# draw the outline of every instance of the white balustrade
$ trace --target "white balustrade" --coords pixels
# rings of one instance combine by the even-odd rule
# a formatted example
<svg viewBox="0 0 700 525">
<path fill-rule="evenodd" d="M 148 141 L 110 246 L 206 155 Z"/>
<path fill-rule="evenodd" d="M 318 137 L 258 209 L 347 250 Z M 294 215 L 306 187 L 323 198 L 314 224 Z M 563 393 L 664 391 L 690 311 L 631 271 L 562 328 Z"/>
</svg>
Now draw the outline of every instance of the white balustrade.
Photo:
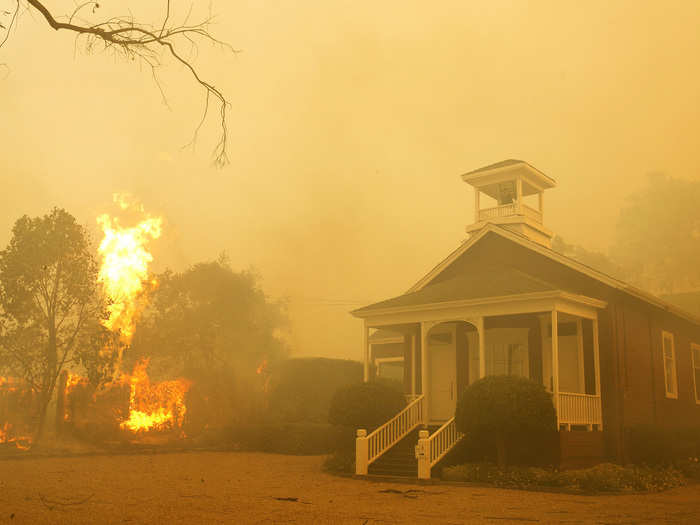
<svg viewBox="0 0 700 525">
<path fill-rule="evenodd" d="M 356 474 L 366 474 L 369 465 L 402 439 L 423 422 L 423 395 L 419 395 L 400 412 L 386 423 L 379 427 L 368 435 L 364 430 L 357 430 L 356 447 Z"/>
<path fill-rule="evenodd" d="M 601 399 L 599 395 L 594 395 L 577 393 L 559 392 L 559 398 L 558 409 L 559 423 L 567 425 L 595 425 L 602 426 L 602 418 Z"/>
<path fill-rule="evenodd" d="M 505 217 L 515 215 L 517 214 L 517 203 L 512 203 L 491 208 L 483 209 L 479 210 L 479 220 L 486 220 L 501 217 Z"/>
<path fill-rule="evenodd" d="M 416 448 L 416 455 L 418 463 L 418 475 L 419 479 L 429 479 L 431 475 L 431 469 L 435 465 L 462 439 L 463 434 L 457 431 L 454 416 L 444 424 L 436 431 L 432 435 L 428 435 L 428 431 L 422 431 L 419 436 L 418 446 Z"/>
<path fill-rule="evenodd" d="M 435 465 L 463 437 L 462 433 L 457 431 L 454 416 L 429 437 L 429 457 L 431 467 Z"/>
</svg>

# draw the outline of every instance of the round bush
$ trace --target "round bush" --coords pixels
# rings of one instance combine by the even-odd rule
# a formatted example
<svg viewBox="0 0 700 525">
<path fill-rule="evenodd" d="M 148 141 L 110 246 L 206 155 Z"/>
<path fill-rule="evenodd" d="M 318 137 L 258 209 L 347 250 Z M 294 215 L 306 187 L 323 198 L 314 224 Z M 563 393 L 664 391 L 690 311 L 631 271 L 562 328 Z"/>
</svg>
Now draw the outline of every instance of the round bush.
<svg viewBox="0 0 700 525">
<path fill-rule="evenodd" d="M 332 399 L 329 411 L 329 423 L 336 425 L 358 428 L 364 428 L 370 431 L 384 423 L 404 408 L 406 404 L 403 394 L 391 386 L 381 383 L 360 383 L 343 387 L 337 390 Z"/>
<path fill-rule="evenodd" d="M 455 421 L 458 430 L 477 440 L 486 440 L 496 445 L 498 463 L 503 467 L 506 463 L 506 444 L 516 438 L 521 441 L 527 441 L 534 436 L 541 436 L 552 430 L 556 430 L 556 414 L 550 395 L 541 384 L 525 378 L 513 376 L 490 376 L 477 381 L 465 389 L 458 402 L 456 410 Z"/>
</svg>

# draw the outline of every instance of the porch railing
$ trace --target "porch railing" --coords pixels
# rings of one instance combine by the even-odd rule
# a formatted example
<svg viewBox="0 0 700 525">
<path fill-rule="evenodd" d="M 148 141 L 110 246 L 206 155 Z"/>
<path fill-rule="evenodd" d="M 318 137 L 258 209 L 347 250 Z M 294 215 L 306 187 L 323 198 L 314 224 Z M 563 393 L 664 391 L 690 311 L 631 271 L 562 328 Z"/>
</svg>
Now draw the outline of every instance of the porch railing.
<svg viewBox="0 0 700 525">
<path fill-rule="evenodd" d="M 413 400 L 400 412 L 386 423 L 379 427 L 368 435 L 364 429 L 358 430 L 356 440 L 356 474 L 366 474 L 370 464 L 423 422 L 423 406 L 424 396 L 420 395 Z"/>
<path fill-rule="evenodd" d="M 597 425 L 602 428 L 602 416 L 601 399 L 599 395 L 584 394 L 578 393 L 559 392 L 558 414 L 559 424 L 570 425 Z"/>
<path fill-rule="evenodd" d="M 479 210 L 479 220 L 481 221 L 501 217 L 506 217 L 515 215 L 518 213 L 517 208 L 517 203 L 508 204 Z"/>
<path fill-rule="evenodd" d="M 542 223 L 542 214 L 540 211 L 525 204 L 522 204 L 522 211 L 525 216 L 530 218 L 536 222 Z"/>
</svg>

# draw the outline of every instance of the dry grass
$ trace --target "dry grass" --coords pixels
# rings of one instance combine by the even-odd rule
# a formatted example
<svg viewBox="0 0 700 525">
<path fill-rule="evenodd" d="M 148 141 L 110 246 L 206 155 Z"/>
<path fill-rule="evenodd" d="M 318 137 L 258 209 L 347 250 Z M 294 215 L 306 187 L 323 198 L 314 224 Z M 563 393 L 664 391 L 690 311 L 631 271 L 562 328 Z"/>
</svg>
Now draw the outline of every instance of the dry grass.
<svg viewBox="0 0 700 525">
<path fill-rule="evenodd" d="M 694 485 L 659 494 L 594 497 L 457 486 L 396 484 L 336 477 L 321 472 L 322 457 L 301 457 L 251 453 L 192 452 L 184 453 L 9 459 L 0 461 L 0 523 L 14 524 L 63 523 L 235 523 L 239 524 L 312 523 L 364 524 L 411 523 L 435 524 L 480 523 L 695 523 L 700 511 L 700 486 Z"/>
</svg>

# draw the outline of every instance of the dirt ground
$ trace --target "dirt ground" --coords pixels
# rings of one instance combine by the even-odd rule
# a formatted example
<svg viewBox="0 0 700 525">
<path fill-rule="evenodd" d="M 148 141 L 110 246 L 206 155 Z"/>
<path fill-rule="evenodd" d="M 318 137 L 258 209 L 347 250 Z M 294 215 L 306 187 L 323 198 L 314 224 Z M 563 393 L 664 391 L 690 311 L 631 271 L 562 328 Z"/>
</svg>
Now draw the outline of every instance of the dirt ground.
<svg viewBox="0 0 700 525">
<path fill-rule="evenodd" d="M 545 523 L 700 523 L 700 485 L 693 485 L 658 494 L 613 496 L 584 496 L 447 485 L 424 485 L 367 481 L 333 476 L 321 472 L 322 457 L 305 457 L 233 452 L 191 452 L 183 453 L 10 459 L 0 461 L 0 524 L 147 523 L 222 523 L 255 524 L 314 523 L 370 525 L 374 524 Z"/>
</svg>

